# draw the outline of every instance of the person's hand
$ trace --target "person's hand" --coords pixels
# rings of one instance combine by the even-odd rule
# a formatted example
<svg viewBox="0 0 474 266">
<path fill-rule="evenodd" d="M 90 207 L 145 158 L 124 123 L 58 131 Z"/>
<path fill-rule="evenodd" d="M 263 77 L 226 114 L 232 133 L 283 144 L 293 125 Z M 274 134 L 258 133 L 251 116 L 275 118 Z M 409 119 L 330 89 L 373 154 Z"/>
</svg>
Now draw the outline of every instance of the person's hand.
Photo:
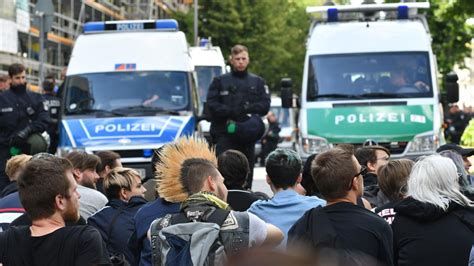
<svg viewBox="0 0 474 266">
<path fill-rule="evenodd" d="M 245 112 L 244 108 L 239 106 L 240 107 L 236 107 L 231 110 L 231 115 L 233 118 L 237 118 L 245 114 Z"/>
<path fill-rule="evenodd" d="M 429 91 L 430 87 L 425 83 L 421 81 L 416 81 L 414 84 L 414 85 L 416 88 L 424 90 Z"/>
<path fill-rule="evenodd" d="M 29 136 L 32 130 L 33 129 L 29 126 L 28 126 L 23 129 L 19 131 L 11 138 L 10 143 L 11 146 L 15 146 L 20 145 L 25 143 Z"/>
<path fill-rule="evenodd" d="M 144 106 L 149 106 L 154 102 L 159 99 L 159 96 L 155 94 L 156 95 L 154 95 L 149 99 L 145 100 L 142 104 Z"/>
</svg>

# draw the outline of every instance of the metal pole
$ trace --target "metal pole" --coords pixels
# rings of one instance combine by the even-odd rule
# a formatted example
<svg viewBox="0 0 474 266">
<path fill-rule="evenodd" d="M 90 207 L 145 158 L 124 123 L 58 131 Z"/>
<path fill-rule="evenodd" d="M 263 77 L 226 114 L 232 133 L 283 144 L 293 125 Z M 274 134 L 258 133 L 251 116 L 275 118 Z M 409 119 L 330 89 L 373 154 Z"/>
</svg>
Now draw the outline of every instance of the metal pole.
<svg viewBox="0 0 474 266">
<path fill-rule="evenodd" d="M 194 38 L 195 46 L 197 46 L 199 45 L 198 40 L 198 0 L 194 0 Z"/>
<path fill-rule="evenodd" d="M 45 50 L 44 52 L 45 46 L 44 48 L 45 40 L 44 38 L 46 33 L 45 28 L 45 17 L 43 12 L 37 12 L 37 14 L 36 14 L 39 18 L 40 22 L 39 37 L 39 46 L 40 44 L 39 51 L 39 83 L 41 87 L 41 85 L 43 81 L 45 76 L 44 72 Z"/>
<path fill-rule="evenodd" d="M 149 0 L 148 9 L 148 18 L 149 20 L 153 19 L 153 6 L 154 0 Z"/>
</svg>

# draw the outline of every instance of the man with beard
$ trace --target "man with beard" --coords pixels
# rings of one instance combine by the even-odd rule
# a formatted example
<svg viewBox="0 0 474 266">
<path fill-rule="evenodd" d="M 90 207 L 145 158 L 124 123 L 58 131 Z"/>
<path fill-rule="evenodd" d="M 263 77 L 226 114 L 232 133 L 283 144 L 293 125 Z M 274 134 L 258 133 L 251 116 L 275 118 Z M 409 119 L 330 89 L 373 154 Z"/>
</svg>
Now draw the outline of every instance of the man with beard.
<svg viewBox="0 0 474 266">
<path fill-rule="evenodd" d="M 72 165 L 67 159 L 52 156 L 47 158 L 31 160 L 27 165 L 17 181 L 21 202 L 32 221 L 31 226 L 12 227 L 7 231 L 0 233 L 0 263 L 7 265 L 87 265 L 110 264 L 108 254 L 98 231 L 91 226 L 65 226 L 66 222 L 76 222 L 79 218 L 79 200 L 81 196 L 77 190 L 78 186 L 73 176 Z"/>
<path fill-rule="evenodd" d="M 72 164 L 74 177 L 78 185 L 78 191 L 81 195 L 80 206 L 80 213 L 83 218 L 87 220 L 92 215 L 96 212 L 101 209 L 107 204 L 108 200 L 103 194 L 96 190 L 96 184 L 99 179 L 99 176 L 96 170 L 100 162 L 100 158 L 96 155 L 87 153 L 82 151 L 74 151 L 66 155 L 66 157 Z"/>
<path fill-rule="evenodd" d="M 41 95 L 27 90 L 26 76 L 25 67 L 20 64 L 12 64 L 8 70 L 11 82 L 10 89 L 0 94 L 0 191 L 8 184 L 9 180 L 5 173 L 5 168 L 6 162 L 10 157 L 21 153 L 30 154 L 32 149 L 32 143 L 28 139 L 34 135 L 37 138 L 44 141 L 40 134 L 48 128 L 49 116 L 47 109 L 43 103 L 44 100 Z"/>
</svg>

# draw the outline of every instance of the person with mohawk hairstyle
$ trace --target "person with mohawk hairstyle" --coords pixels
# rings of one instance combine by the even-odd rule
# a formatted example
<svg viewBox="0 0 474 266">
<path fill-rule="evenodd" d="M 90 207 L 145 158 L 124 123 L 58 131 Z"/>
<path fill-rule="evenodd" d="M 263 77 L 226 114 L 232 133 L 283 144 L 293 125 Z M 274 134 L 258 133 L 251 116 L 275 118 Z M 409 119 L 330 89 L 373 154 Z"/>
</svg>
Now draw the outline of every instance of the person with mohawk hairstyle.
<svg viewBox="0 0 474 266">
<path fill-rule="evenodd" d="M 151 258 L 151 248 L 149 239 L 147 237 L 147 232 L 151 224 L 155 219 L 163 217 L 169 213 L 178 213 L 180 209 L 180 203 L 190 196 L 182 185 L 180 168 L 182 164 L 186 159 L 193 158 L 200 158 L 209 160 L 217 164 L 217 160 L 213 149 L 209 150 L 207 140 L 194 137 L 182 137 L 175 142 L 166 145 L 156 151 L 154 156 L 158 157 L 157 163 L 152 165 L 158 184 L 156 189 L 159 196 L 157 199 L 144 205 L 136 214 L 134 218 L 135 229 L 128 241 L 128 246 L 135 257 L 135 261 L 131 265 L 141 265 L 145 266 L 152 265 Z"/>
<path fill-rule="evenodd" d="M 217 159 L 212 151 L 207 146 L 197 149 L 187 146 L 180 146 L 178 141 L 178 145 L 170 146 L 168 150 L 163 152 L 162 161 L 156 165 L 156 170 L 161 177 L 158 190 L 160 195 L 172 195 L 179 198 L 189 195 L 181 204 L 180 213 L 171 213 L 157 219 L 151 224 L 149 232 L 152 244 L 153 265 L 172 265 L 177 262 L 180 266 L 183 261 L 178 262 L 178 257 L 182 255 L 186 257 L 188 252 L 181 250 L 179 255 L 167 247 L 165 242 L 172 246 L 177 242 L 176 237 L 169 236 L 169 232 L 161 234 L 160 231 L 171 230 L 176 230 L 177 237 L 187 233 L 182 225 L 191 225 L 195 222 L 206 224 L 212 223 L 219 226 L 218 233 L 219 243 L 221 243 L 227 256 L 236 254 L 249 248 L 263 245 L 270 246 L 277 246 L 283 238 L 283 234 L 279 228 L 265 222 L 252 213 L 233 211 L 227 203 L 227 189 L 224 183 L 224 179 L 217 168 Z M 212 239 L 207 238 L 199 242 L 202 235 L 198 232 L 195 237 L 195 230 L 190 230 L 191 234 L 187 247 L 192 249 L 203 246 L 214 246 L 215 244 Z M 217 258 L 217 250 L 215 254 L 202 254 L 199 256 L 212 260 Z M 193 250 L 189 256 L 193 258 L 193 265 L 202 265 L 198 263 L 195 264 L 194 255 L 201 252 Z M 170 229 L 176 225 L 175 229 Z M 196 156 L 187 156 L 191 154 Z"/>
</svg>

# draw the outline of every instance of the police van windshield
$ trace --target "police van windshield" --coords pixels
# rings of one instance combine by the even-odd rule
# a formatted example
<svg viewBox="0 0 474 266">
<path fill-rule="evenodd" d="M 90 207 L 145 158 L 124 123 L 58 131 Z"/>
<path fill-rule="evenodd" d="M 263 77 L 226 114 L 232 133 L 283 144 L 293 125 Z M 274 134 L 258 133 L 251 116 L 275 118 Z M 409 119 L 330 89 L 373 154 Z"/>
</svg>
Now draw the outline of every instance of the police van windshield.
<svg viewBox="0 0 474 266">
<path fill-rule="evenodd" d="M 310 57 L 308 71 L 307 101 L 319 101 L 336 100 L 359 99 L 431 97 L 433 96 L 429 59 L 427 52 L 398 52 L 396 53 L 377 53 L 357 54 L 323 55 L 314 56 Z"/>
<path fill-rule="evenodd" d="M 207 97 L 207 93 L 210 85 L 214 77 L 218 76 L 222 74 L 222 68 L 218 66 L 195 66 L 195 70 L 197 75 L 197 80 L 199 91 L 200 98 L 201 102 L 205 102 Z"/>
<path fill-rule="evenodd" d="M 171 111 L 190 110 L 190 97 L 188 75 L 184 72 L 162 71 L 144 71 L 140 72 L 119 72 L 84 74 L 76 75 L 67 77 L 65 85 L 65 114 L 81 114 L 91 111 L 99 111 L 125 115 L 138 111 L 142 112 Z"/>
</svg>

